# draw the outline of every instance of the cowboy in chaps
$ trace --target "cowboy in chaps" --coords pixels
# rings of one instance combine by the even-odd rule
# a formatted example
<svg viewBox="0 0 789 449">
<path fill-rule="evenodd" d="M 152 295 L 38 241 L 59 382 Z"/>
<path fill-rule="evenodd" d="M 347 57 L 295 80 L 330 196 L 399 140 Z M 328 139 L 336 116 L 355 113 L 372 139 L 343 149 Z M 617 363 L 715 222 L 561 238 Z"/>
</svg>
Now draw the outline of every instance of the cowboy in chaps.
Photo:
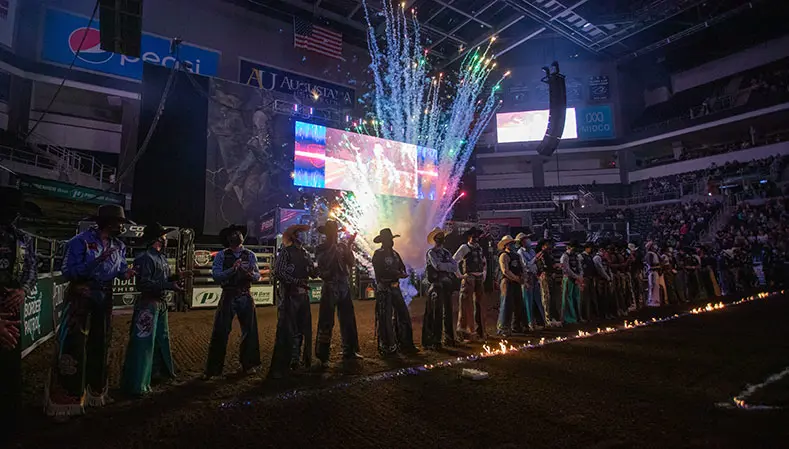
<svg viewBox="0 0 789 449">
<path fill-rule="evenodd" d="M 442 229 L 437 227 L 428 234 L 427 241 L 433 247 L 427 251 L 426 277 L 430 284 L 423 322 L 422 341 L 423 347 L 429 349 L 438 349 L 442 344 L 442 334 L 443 336 L 443 344 L 447 346 L 455 346 L 452 297 L 457 278 L 456 273 L 458 269 L 457 262 L 452 258 L 452 254 L 443 246 L 445 239 L 445 233 Z"/>
<path fill-rule="evenodd" d="M 323 282 L 321 294 L 316 342 L 316 356 L 322 368 L 328 367 L 334 322 L 335 309 L 339 320 L 342 345 L 343 359 L 363 359 L 359 353 L 358 335 L 353 304 L 350 293 L 349 276 L 355 261 L 352 249 L 356 233 L 346 243 L 338 242 L 339 226 L 336 221 L 330 220 L 324 225 L 319 227 L 318 231 L 326 237 L 325 241 L 316 248 L 316 256 L 319 274 Z"/>
<path fill-rule="evenodd" d="M 400 286 L 400 279 L 408 278 L 405 266 L 399 254 L 394 249 L 394 239 L 400 235 L 394 235 L 388 227 L 379 231 L 379 235 L 374 238 L 373 242 L 383 245 L 372 255 L 372 264 L 374 269 L 376 281 L 376 330 L 379 353 L 385 357 L 400 351 L 407 353 L 413 353 L 417 351 L 414 345 L 413 340 L 411 321 L 408 308 L 403 297 Z"/>
<path fill-rule="evenodd" d="M 482 248 L 478 242 L 483 232 L 475 227 L 470 229 L 464 234 L 468 242 L 460 246 L 452 258 L 459 264 L 459 276 L 462 280 L 459 298 L 459 309 L 457 331 L 459 337 L 469 338 L 473 335 L 482 340 L 486 338 L 484 297 L 484 284 L 487 274 L 487 262 Z M 472 333 L 472 318 L 476 327 Z"/>
<path fill-rule="evenodd" d="M 519 247 L 517 252 L 521 259 L 525 273 L 523 288 L 523 301 L 529 330 L 541 329 L 545 324 L 545 312 L 542 304 L 536 259 L 536 252 L 531 246 L 531 240 L 532 234 L 519 233 L 516 238 Z"/>
<path fill-rule="evenodd" d="M 273 276 L 279 283 L 280 296 L 277 306 L 277 326 L 274 350 L 268 377 L 275 379 L 282 378 L 291 370 L 296 370 L 302 367 L 310 368 L 312 353 L 312 317 L 310 308 L 309 279 L 317 277 L 317 270 L 310 254 L 304 249 L 302 233 L 310 229 L 308 225 L 292 225 L 286 229 L 282 236 L 283 245 L 275 261 Z"/>
<path fill-rule="evenodd" d="M 69 240 L 62 265 L 62 274 L 70 282 L 65 294 L 60 326 L 56 339 L 55 358 L 45 393 L 46 414 L 66 420 L 69 416 L 83 414 L 85 406 L 100 407 L 113 402 L 108 393 L 108 358 L 111 339 L 112 295 L 112 286 L 114 279 L 130 279 L 135 271 L 127 266 L 125 244 L 117 238 L 123 231 L 123 224 L 129 223 L 121 206 L 113 205 L 104 205 L 99 207 L 97 215 L 92 218 L 96 225 Z"/>
<path fill-rule="evenodd" d="M 505 235 L 498 244 L 499 256 L 499 268 L 502 277 L 500 283 L 501 296 L 500 311 L 497 326 L 498 335 L 506 337 L 510 336 L 511 332 L 523 333 L 523 302 L 522 288 L 525 272 L 522 262 L 516 251 L 516 242 L 511 236 Z"/>
<path fill-rule="evenodd" d="M 583 274 L 581 265 L 581 261 L 576 251 L 579 245 L 577 241 L 573 240 L 568 243 L 565 253 L 561 255 L 560 262 L 563 274 L 562 287 L 562 296 L 560 321 L 572 324 L 577 322 L 580 305 L 580 291 L 583 287 Z"/>
<path fill-rule="evenodd" d="M 167 245 L 167 235 L 176 229 L 163 227 L 158 223 L 144 227 L 143 238 L 149 249 L 137 257 L 134 262 L 134 268 L 137 274 L 137 287 L 141 295 L 134 305 L 134 310 L 130 327 L 130 334 L 121 381 L 122 389 L 129 395 L 140 396 L 151 392 L 151 378 L 161 377 L 175 381 L 175 371 L 171 353 L 167 305 L 167 291 L 184 291 L 180 280 L 188 274 L 184 272 L 172 275 L 165 252 Z"/>
<path fill-rule="evenodd" d="M 221 375 L 223 370 L 229 334 L 231 330 L 233 317 L 237 315 L 242 332 L 239 356 L 242 369 L 245 374 L 255 373 L 261 366 L 257 320 L 254 301 L 250 292 L 252 282 L 260 280 L 260 274 L 255 253 L 242 246 L 247 230 L 245 226 L 234 225 L 220 231 L 220 239 L 229 246 L 216 254 L 212 267 L 212 277 L 223 289 L 215 315 L 204 376 L 205 380 Z"/>
<path fill-rule="evenodd" d="M 20 320 L 25 297 L 30 295 L 35 291 L 37 276 L 35 252 L 30 237 L 22 232 L 15 226 L 15 222 L 24 205 L 21 193 L 17 190 L 3 189 L 0 207 L 0 443 L 16 431 L 22 404 L 22 369 Z"/>
<path fill-rule="evenodd" d="M 586 242 L 584 245 L 584 251 L 580 254 L 581 258 L 581 267 L 583 275 L 583 283 L 585 287 L 581 292 L 581 299 L 579 313 L 579 318 L 581 323 L 591 320 L 592 310 L 594 310 L 595 317 L 599 317 L 599 311 L 595 285 L 598 275 L 593 256 L 595 245 L 593 242 Z"/>
</svg>

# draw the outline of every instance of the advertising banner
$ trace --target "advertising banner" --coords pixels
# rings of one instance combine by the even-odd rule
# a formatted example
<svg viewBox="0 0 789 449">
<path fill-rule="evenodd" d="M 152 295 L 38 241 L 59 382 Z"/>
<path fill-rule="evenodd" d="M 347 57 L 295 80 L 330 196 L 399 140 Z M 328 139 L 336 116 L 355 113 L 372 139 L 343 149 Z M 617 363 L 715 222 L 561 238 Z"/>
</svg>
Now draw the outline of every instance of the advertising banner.
<svg viewBox="0 0 789 449">
<path fill-rule="evenodd" d="M 590 98 L 591 101 L 607 101 L 610 97 L 610 88 L 608 76 L 600 75 L 602 76 L 590 76 L 588 81 Z"/>
<path fill-rule="evenodd" d="M 74 62 L 75 67 L 100 73 L 138 80 L 142 80 L 143 62 L 164 66 L 171 67 L 176 60 L 170 52 L 171 39 L 147 33 L 142 33 L 141 48 L 141 58 L 130 57 L 102 50 L 100 46 L 99 23 L 96 17 L 88 29 L 89 18 L 58 10 L 50 9 L 46 12 L 41 60 L 64 65 L 70 65 L 79 49 L 79 54 Z M 191 63 L 191 72 L 199 74 L 213 76 L 217 75 L 220 56 L 220 52 L 184 43 L 180 45 L 179 56 L 182 61 Z"/>
<path fill-rule="evenodd" d="M 112 204 L 124 206 L 126 199 L 125 195 L 99 190 L 42 178 L 20 175 L 18 185 L 20 190 L 24 193 L 46 196 L 101 205 L 106 204 Z"/>
<path fill-rule="evenodd" d="M 46 275 L 39 278 L 33 291 L 26 297 L 21 313 L 22 331 L 21 340 L 22 356 L 25 356 L 54 335 L 56 324 L 59 320 L 62 309 L 64 295 L 67 282 L 59 276 L 54 277 Z"/>
<path fill-rule="evenodd" d="M 578 137 L 581 139 L 611 139 L 616 137 L 612 110 L 610 104 L 603 105 L 591 106 L 577 109 L 576 115 L 577 119 Z"/>
<path fill-rule="evenodd" d="M 321 295 L 322 287 L 322 282 L 318 281 L 309 283 L 310 291 L 309 296 L 310 294 L 310 303 L 319 303 Z"/>
<path fill-rule="evenodd" d="M 351 88 L 280 69 L 240 58 L 239 73 L 239 82 L 248 85 L 267 90 L 283 93 L 297 98 L 305 104 L 316 106 L 327 106 L 341 108 L 353 108 L 355 104 L 355 90 Z"/>
<path fill-rule="evenodd" d="M 15 27 L 14 28 L 15 22 L 17 0 L 0 0 L 0 44 L 10 47 L 12 47 Z"/>
<path fill-rule="evenodd" d="M 210 308 L 217 307 L 222 291 L 221 287 L 217 286 L 195 286 L 193 289 L 192 304 L 192 308 Z M 269 284 L 258 284 L 252 286 L 250 290 L 251 295 L 256 305 L 274 305 L 274 286 Z"/>
<path fill-rule="evenodd" d="M 208 308 L 217 306 L 221 295 L 221 287 L 215 286 L 199 287 L 195 286 L 193 289 L 192 308 Z"/>
</svg>

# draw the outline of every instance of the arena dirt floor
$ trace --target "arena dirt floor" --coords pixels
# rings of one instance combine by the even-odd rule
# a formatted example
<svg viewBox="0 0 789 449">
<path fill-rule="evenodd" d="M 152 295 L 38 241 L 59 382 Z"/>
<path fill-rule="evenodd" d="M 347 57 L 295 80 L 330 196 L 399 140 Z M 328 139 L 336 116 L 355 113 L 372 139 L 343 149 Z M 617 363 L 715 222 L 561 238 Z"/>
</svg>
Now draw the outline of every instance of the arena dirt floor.
<svg viewBox="0 0 789 449">
<path fill-rule="evenodd" d="M 276 381 L 263 381 L 260 375 L 245 377 L 237 375 L 238 327 L 233 328 L 224 379 L 202 382 L 199 378 L 205 359 L 213 314 L 212 310 L 170 314 L 174 356 L 183 385 L 160 387 L 148 399 L 128 400 L 115 390 L 116 403 L 64 424 L 52 423 L 41 414 L 40 397 L 52 350 L 51 341 L 24 359 L 27 411 L 18 447 L 29 448 L 349 448 L 353 447 L 392 448 L 753 448 L 785 447 L 789 436 L 789 410 L 749 411 L 716 407 L 744 389 L 789 366 L 789 301 L 784 295 L 637 329 L 549 345 L 545 347 L 394 378 L 380 374 L 481 351 L 480 344 L 472 344 L 453 352 L 424 352 L 410 357 L 383 361 L 377 357 L 373 328 L 373 302 L 355 302 L 364 361 L 344 364 L 335 350 L 329 372 Z M 130 320 L 129 314 L 115 316 L 111 363 L 111 382 L 117 387 Z M 258 314 L 263 363 L 268 368 L 274 337 L 276 309 L 260 307 Z M 600 323 L 589 326 L 574 326 L 509 339 L 515 343 L 575 334 L 581 329 L 594 330 Z M 760 400 L 786 404 L 788 382 L 780 382 L 761 393 Z M 632 318 L 643 320 L 689 310 L 690 306 L 643 310 Z M 420 342 L 424 302 L 418 299 L 411 305 L 415 340 Z M 459 378 L 462 367 L 476 368 L 489 373 L 489 378 L 478 382 Z M 493 334 L 496 311 L 490 308 L 488 322 Z M 334 347 L 340 346 L 336 327 Z M 317 320 L 317 306 L 313 306 L 313 321 Z"/>
</svg>

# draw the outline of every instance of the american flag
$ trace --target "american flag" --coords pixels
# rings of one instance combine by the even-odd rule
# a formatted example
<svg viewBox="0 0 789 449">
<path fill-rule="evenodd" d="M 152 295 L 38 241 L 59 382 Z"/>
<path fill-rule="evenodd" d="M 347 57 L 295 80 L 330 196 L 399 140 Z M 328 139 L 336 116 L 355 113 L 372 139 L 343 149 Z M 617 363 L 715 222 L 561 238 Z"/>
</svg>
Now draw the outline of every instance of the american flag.
<svg viewBox="0 0 789 449">
<path fill-rule="evenodd" d="M 294 18 L 294 47 L 307 49 L 337 59 L 342 59 L 342 34 L 321 26 L 316 25 L 298 18 Z"/>
</svg>

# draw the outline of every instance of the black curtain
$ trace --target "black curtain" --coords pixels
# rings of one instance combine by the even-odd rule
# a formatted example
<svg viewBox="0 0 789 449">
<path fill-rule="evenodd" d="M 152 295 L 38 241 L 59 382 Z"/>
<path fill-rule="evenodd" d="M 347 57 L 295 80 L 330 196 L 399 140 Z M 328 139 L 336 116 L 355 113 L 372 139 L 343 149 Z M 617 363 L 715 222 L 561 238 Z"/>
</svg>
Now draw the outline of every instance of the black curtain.
<svg viewBox="0 0 789 449">
<path fill-rule="evenodd" d="M 209 78 L 177 71 L 167 98 L 164 111 L 153 134 L 146 151 L 138 160 L 135 168 L 132 204 L 132 218 L 139 223 L 159 222 L 166 226 L 188 227 L 194 229 L 197 234 L 202 234 L 204 220 L 205 200 L 208 94 L 210 86 Z M 144 64 L 140 119 L 139 123 L 138 146 L 142 144 L 154 119 L 171 70 L 158 65 Z M 193 83 L 186 77 L 191 76 Z"/>
</svg>

